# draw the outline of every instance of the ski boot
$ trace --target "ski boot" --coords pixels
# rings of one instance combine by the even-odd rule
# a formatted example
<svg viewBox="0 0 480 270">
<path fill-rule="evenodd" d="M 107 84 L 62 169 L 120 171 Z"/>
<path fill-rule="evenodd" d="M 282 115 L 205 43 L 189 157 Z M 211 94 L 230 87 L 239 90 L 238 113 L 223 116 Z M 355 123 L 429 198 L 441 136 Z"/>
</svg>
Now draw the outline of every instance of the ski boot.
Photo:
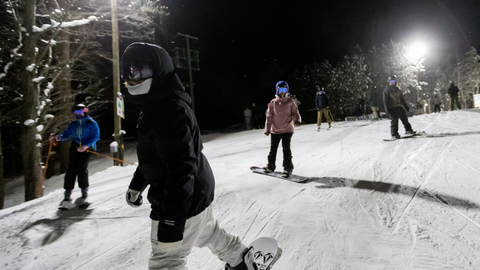
<svg viewBox="0 0 480 270">
<path fill-rule="evenodd" d="M 258 268 L 255 262 L 254 261 L 253 246 L 249 248 L 245 249 L 243 255 L 242 254 L 243 260 L 241 263 L 236 266 L 231 266 L 227 263 L 225 266 L 225 270 L 258 270 Z"/>
</svg>

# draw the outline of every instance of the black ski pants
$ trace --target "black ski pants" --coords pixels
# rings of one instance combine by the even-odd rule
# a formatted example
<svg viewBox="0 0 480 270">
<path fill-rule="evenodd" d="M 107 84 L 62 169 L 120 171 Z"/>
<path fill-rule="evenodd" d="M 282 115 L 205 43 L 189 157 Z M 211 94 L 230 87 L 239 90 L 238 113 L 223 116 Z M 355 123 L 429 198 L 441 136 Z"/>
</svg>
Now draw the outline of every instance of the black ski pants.
<svg viewBox="0 0 480 270">
<path fill-rule="evenodd" d="M 292 171 L 294 167 L 292 161 L 292 154 L 290 144 L 291 146 L 291 139 L 294 133 L 285 133 L 281 134 L 271 134 L 271 145 L 270 152 L 268 156 L 268 167 L 273 170 L 275 169 L 275 166 L 277 151 L 280 141 L 282 141 L 283 155 L 283 165 L 284 169 L 288 171 Z"/>
<path fill-rule="evenodd" d="M 462 109 L 460 104 L 458 95 L 453 95 L 455 96 L 451 96 L 451 110 L 453 111 L 456 103 L 456 105 L 458 110 Z"/>
<path fill-rule="evenodd" d="M 388 111 L 389 115 L 390 113 L 391 121 L 391 135 L 393 136 L 398 135 L 398 120 L 400 119 L 402 122 L 404 126 L 406 132 L 411 131 L 412 131 L 412 128 L 409 122 L 404 109 L 402 108 L 404 107 L 398 107 L 390 109 Z"/>
<path fill-rule="evenodd" d="M 80 146 L 74 141 L 73 141 L 70 148 L 69 153 L 69 164 L 64 180 L 64 189 L 69 190 L 74 189 L 75 181 L 78 175 L 78 186 L 81 188 L 85 188 L 89 187 L 88 174 L 88 164 L 91 154 L 86 151 L 84 152 L 78 152 L 76 148 Z"/>
</svg>

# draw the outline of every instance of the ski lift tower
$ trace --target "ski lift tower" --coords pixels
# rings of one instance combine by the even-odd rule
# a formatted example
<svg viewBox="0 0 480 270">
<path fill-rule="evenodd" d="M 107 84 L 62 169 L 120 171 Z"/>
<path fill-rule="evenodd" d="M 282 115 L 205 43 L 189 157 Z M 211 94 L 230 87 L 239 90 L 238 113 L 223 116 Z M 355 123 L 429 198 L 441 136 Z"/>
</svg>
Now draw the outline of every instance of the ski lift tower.
<svg viewBox="0 0 480 270">
<path fill-rule="evenodd" d="M 193 89 L 194 85 L 192 75 L 192 70 L 196 71 L 200 70 L 199 65 L 199 55 L 198 51 L 190 50 L 190 44 L 189 39 L 198 40 L 198 38 L 185 34 L 177 33 L 177 35 L 182 36 L 186 38 L 186 49 L 184 48 L 176 47 L 176 55 L 174 58 L 175 63 L 177 68 L 184 69 L 188 69 L 189 81 L 189 94 L 192 100 L 191 108 L 195 113 L 195 109 L 194 94 Z"/>
</svg>

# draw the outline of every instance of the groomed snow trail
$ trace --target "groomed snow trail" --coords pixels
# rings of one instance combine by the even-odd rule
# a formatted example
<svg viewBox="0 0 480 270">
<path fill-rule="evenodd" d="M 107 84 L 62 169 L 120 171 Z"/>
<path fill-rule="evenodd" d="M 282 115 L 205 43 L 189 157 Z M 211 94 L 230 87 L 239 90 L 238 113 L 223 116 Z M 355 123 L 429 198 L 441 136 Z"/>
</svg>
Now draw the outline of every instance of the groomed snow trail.
<svg viewBox="0 0 480 270">
<path fill-rule="evenodd" d="M 314 178 L 310 182 L 300 184 L 252 173 L 249 166 L 265 166 L 270 144 L 270 137 L 266 137 L 261 130 L 246 131 L 233 134 L 217 134 L 205 136 L 205 153 L 211 164 L 216 177 L 216 197 L 214 203 L 214 214 L 224 228 L 240 236 L 246 244 L 261 236 L 274 236 L 284 251 L 274 270 L 335 269 L 480 269 L 480 110 L 467 110 L 417 116 L 409 118 L 414 130 L 425 130 L 424 136 L 390 142 L 382 141 L 389 136 L 390 120 L 334 123 L 335 128 L 318 132 L 315 125 L 304 125 L 297 128 L 292 139 L 293 160 L 296 174 Z M 149 235 L 150 227 L 148 202 L 138 209 L 129 208 L 123 200 L 135 166 L 122 167 L 112 167 L 90 176 L 92 205 L 90 210 L 58 212 L 56 208 L 62 197 L 63 190 L 54 190 L 42 198 L 0 211 L 0 269 L 147 269 L 150 248 Z M 206 249 L 194 249 L 188 260 L 189 269 L 198 270 L 222 269 L 224 264 Z M 281 169 L 281 149 L 278 150 L 277 169 Z M 46 185 L 61 186 L 48 180 Z M 74 198 L 81 195 L 75 189 Z"/>
</svg>

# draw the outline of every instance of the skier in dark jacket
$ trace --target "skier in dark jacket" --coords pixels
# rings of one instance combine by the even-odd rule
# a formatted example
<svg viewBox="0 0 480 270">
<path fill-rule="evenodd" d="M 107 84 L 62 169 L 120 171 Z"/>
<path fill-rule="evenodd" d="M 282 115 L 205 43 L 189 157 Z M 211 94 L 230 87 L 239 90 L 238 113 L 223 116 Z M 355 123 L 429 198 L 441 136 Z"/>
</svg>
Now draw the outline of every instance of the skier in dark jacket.
<svg viewBox="0 0 480 270">
<path fill-rule="evenodd" d="M 134 103 L 142 110 L 137 124 L 138 134 L 137 152 L 139 165 L 130 183 L 126 196 L 127 203 L 134 207 L 142 205 L 142 193 L 149 184 L 148 200 L 151 204 L 151 236 L 152 252 L 149 262 L 149 269 L 186 269 L 186 259 L 193 246 L 209 248 L 214 254 L 227 263 L 227 269 L 257 269 L 253 259 L 253 253 L 242 244 L 238 237 L 225 232 L 213 217 L 211 204 L 214 198 L 215 181 L 214 176 L 206 157 L 202 153 L 203 147 L 196 118 L 190 107 L 191 99 L 185 92 L 182 84 L 177 75 L 171 58 L 162 47 L 151 44 L 138 42 L 129 45 L 122 56 L 121 65 L 121 77 L 125 82 Z"/>
<path fill-rule="evenodd" d="M 69 156 L 69 165 L 65 175 L 64 182 L 65 196 L 64 200 L 60 203 L 59 209 L 68 209 L 71 201 L 71 194 L 74 187 L 77 176 L 78 176 L 78 186 L 80 187 L 82 195 L 78 204 L 81 205 L 88 205 L 88 189 L 89 185 L 88 176 L 88 162 L 92 154 L 85 150 L 91 147 L 96 151 L 96 143 L 100 138 L 100 130 L 96 121 L 88 115 L 88 108 L 83 104 L 77 104 L 72 107 L 72 112 L 76 119 L 70 123 L 65 131 L 57 136 L 51 135 L 50 139 L 56 139 L 56 141 L 64 141 L 73 138 L 70 149 Z"/>
<path fill-rule="evenodd" d="M 320 88 L 320 86 L 316 85 L 316 92 L 317 90 L 315 101 L 317 112 L 317 129 L 320 130 L 320 128 L 322 120 L 322 115 L 324 114 L 329 125 L 328 129 L 329 128 L 331 128 L 331 123 L 332 121 L 330 117 L 329 105 L 329 101 L 328 97 L 323 88 Z"/>
<path fill-rule="evenodd" d="M 389 79 L 389 85 L 384 90 L 383 95 L 383 99 L 386 112 L 390 115 L 391 119 L 391 137 L 397 139 L 401 137 L 398 133 L 398 119 L 400 118 L 405 128 L 406 134 L 413 134 L 415 133 L 412 129 L 405 112 L 406 111 L 410 110 L 405 100 L 401 91 L 397 85 L 397 79 L 395 75 L 392 75 Z"/>
<path fill-rule="evenodd" d="M 455 103 L 457 105 L 457 109 L 460 110 L 461 108 L 458 96 L 459 90 L 459 88 L 457 87 L 453 81 L 452 81 L 448 90 L 448 94 L 450 95 L 451 99 L 451 110 L 453 111 L 455 107 Z"/>
</svg>

